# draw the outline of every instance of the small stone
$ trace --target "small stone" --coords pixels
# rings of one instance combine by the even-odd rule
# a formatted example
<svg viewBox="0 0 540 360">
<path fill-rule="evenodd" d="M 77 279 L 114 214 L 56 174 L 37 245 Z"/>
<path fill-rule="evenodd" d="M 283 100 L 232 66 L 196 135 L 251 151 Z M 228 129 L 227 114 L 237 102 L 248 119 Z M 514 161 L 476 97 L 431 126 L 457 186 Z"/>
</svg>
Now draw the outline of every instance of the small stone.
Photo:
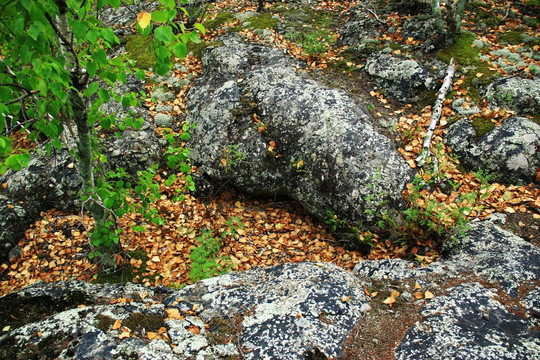
<svg viewBox="0 0 540 360">
<path fill-rule="evenodd" d="M 173 119 L 172 116 L 165 114 L 161 113 L 157 113 L 154 118 L 157 127 L 171 127 L 173 123 Z"/>
</svg>

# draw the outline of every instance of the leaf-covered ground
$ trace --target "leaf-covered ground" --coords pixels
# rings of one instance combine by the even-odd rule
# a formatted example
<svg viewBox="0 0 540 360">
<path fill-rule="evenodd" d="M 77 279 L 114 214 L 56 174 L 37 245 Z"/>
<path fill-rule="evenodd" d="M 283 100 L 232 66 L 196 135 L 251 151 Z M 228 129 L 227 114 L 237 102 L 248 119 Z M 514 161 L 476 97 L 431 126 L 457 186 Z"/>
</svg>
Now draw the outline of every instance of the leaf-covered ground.
<svg viewBox="0 0 540 360">
<path fill-rule="evenodd" d="M 171 170 L 162 169 L 155 179 L 161 182 L 162 198 L 156 205 L 167 224 L 158 227 L 148 224 L 145 233 L 134 233 L 129 226 L 133 224 L 145 224 L 140 217 L 133 215 L 122 218 L 126 230 L 122 242 L 128 256 L 117 256 L 117 262 L 124 270 L 117 279 L 133 280 L 144 284 L 178 286 L 188 283 L 191 265 L 190 252 L 199 245 L 197 239 L 204 230 L 211 230 L 216 238 L 227 232 L 227 220 L 239 218 L 245 228 L 236 230 L 236 235 L 226 237 L 220 251 L 222 266 L 232 265 L 232 269 L 242 271 L 257 266 L 269 266 L 291 262 L 312 261 L 331 262 L 351 270 L 360 260 L 405 257 L 427 264 L 439 257 L 438 242 L 431 238 L 422 236 L 406 242 L 394 242 L 384 236 L 373 239 L 374 246 L 367 255 L 349 249 L 325 228 L 325 224 L 315 220 L 296 204 L 285 199 L 256 199 L 237 193 L 223 184 L 216 185 L 223 190 L 203 199 L 187 194 L 183 202 L 172 202 L 175 189 L 183 187 L 182 178 L 170 186 L 164 184 Z M 392 133 L 400 146 L 399 150 L 411 166 L 415 166 L 414 159 L 418 156 L 431 114 L 431 106 L 422 107 L 398 104 L 372 89 L 368 91 L 362 69 L 365 58 L 347 58 L 347 48 L 334 46 L 340 24 L 347 19 L 351 7 L 359 2 L 326 1 L 313 4 L 312 8 L 331 14 L 332 21 L 310 25 L 309 20 L 302 26 L 312 26 L 322 31 L 314 43 L 277 32 L 271 24 L 267 30 L 272 32 L 271 42 L 293 56 L 306 61 L 306 70 L 326 80 L 329 85 L 344 87 L 354 96 L 371 104 L 368 108 L 375 119 L 391 116 L 398 118 L 397 131 Z M 100 267 L 87 258 L 89 250 L 86 234 L 92 227 L 92 220 L 86 215 L 82 220 L 80 214 L 65 214 L 51 209 L 33 225 L 19 242 L 23 254 L 7 264 L 0 265 L 0 296 L 39 280 L 48 282 L 69 279 L 95 280 Z M 418 201 L 418 207 L 425 206 L 426 199 L 437 199 L 442 209 L 468 205 L 456 202 L 462 193 L 477 191 L 487 195 L 469 205 L 474 209 L 467 215 L 471 219 L 483 219 L 495 212 L 507 213 L 509 229 L 534 242 L 538 243 L 540 192 L 537 185 L 509 186 L 494 183 L 480 189 L 480 181 L 471 173 L 463 170 L 442 142 L 443 131 L 455 114 L 450 105 L 452 100 L 446 100 L 441 120 L 432 141 L 439 146 L 439 166 L 459 187 L 459 191 L 445 192 L 438 189 L 425 193 Z M 491 49 L 504 48 L 514 52 L 520 44 L 513 41 L 502 42 L 503 35 L 518 32 L 537 36 L 539 22 L 525 22 L 524 10 L 533 11 L 539 8 L 525 6 L 526 1 L 515 1 L 503 6 L 497 1 L 481 1 L 468 11 L 462 27 L 472 32 Z M 508 110 L 487 108 L 485 99 L 478 99 L 466 74 L 453 79 L 453 99 L 465 98 L 466 104 L 480 106 L 481 112 L 472 116 L 482 117 L 496 126 L 511 114 Z M 404 39 L 399 32 L 405 16 L 396 12 L 381 12 L 377 10 L 380 2 L 372 1 L 373 15 L 394 26 L 397 31 L 379 37 L 380 48 L 390 44 L 416 45 L 413 39 Z M 224 12 L 256 11 L 256 4 L 241 6 L 234 2 L 221 2 L 210 9 L 207 21 Z M 218 35 L 242 25 L 239 20 L 231 19 L 209 30 L 203 40 L 208 43 Z M 189 55 L 184 62 L 189 71 L 174 73 L 179 77 L 201 73 L 200 59 Z M 177 94 L 171 115 L 182 117 L 187 87 Z M 540 67 L 537 61 L 526 57 L 524 65 L 515 72 L 528 77 L 535 66 Z M 493 54 L 492 59 L 485 64 L 486 71 L 508 75 Z M 236 28 L 249 41 L 262 41 L 260 35 L 252 28 Z M 485 29 L 476 27 L 479 16 L 492 17 L 495 25 Z M 267 12 L 284 18 L 284 4 L 267 5 Z M 156 105 L 148 99 L 146 104 L 154 116 Z M 421 170 L 421 175 L 427 183 L 431 175 Z M 478 71 L 474 76 L 480 79 L 488 74 Z M 401 54 L 403 50 L 397 45 L 394 54 Z M 412 190 L 412 184 L 404 194 L 405 199 Z M 539 51 L 539 45 L 534 45 L 532 50 Z M 325 46 L 313 48 L 313 43 Z"/>
</svg>

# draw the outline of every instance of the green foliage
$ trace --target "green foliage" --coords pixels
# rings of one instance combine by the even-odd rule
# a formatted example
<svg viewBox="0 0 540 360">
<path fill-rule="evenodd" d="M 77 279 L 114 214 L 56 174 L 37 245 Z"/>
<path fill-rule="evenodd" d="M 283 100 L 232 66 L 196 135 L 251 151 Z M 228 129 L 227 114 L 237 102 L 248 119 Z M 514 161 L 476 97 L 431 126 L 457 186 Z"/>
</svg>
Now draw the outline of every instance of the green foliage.
<svg viewBox="0 0 540 360">
<path fill-rule="evenodd" d="M 227 173 L 230 168 L 237 166 L 247 158 L 246 154 L 239 150 L 239 145 L 230 145 L 224 149 L 225 157 L 221 159 L 220 166 L 224 168 Z"/>
<path fill-rule="evenodd" d="M 192 261 L 189 277 L 192 282 L 194 282 L 222 274 L 229 272 L 233 266 L 228 259 L 220 256 L 219 251 L 222 244 L 229 236 L 234 237 L 237 233 L 237 229 L 243 229 L 244 226 L 238 217 L 234 217 L 226 222 L 227 230 L 221 233 L 219 237 L 214 237 L 212 231 L 208 230 L 203 230 L 202 235 L 195 239 L 199 242 L 199 246 L 193 249 L 190 254 L 190 258 Z"/>
<path fill-rule="evenodd" d="M 299 43 L 306 55 L 311 56 L 321 55 L 330 49 L 331 45 L 335 42 L 335 38 L 330 30 L 326 29 L 317 29 L 311 32 L 293 33 L 288 33 L 284 36 L 290 41 L 293 41 Z"/>
<path fill-rule="evenodd" d="M 106 172 L 103 167 L 107 160 L 100 150 L 102 139 L 96 131 L 121 133 L 126 127 L 140 129 L 143 120 L 130 115 L 122 118 L 115 114 L 104 115 L 100 107 L 114 99 L 126 108 L 138 105 L 141 94 L 133 93 L 118 94 L 113 90 L 117 83 L 126 84 L 128 73 L 135 72 L 138 77 L 144 79 L 145 72 L 132 67 L 144 65 L 139 58 L 126 62 L 124 57 L 109 58 L 107 51 L 120 43 L 112 29 L 104 26 L 99 19 L 99 13 L 106 7 L 118 8 L 120 0 L 55 0 L 33 1 L 3 1 L 0 19 L 0 100 L 0 171 L 17 170 L 29 163 L 29 152 L 12 148 L 12 143 L 6 135 L 16 123 L 20 124 L 19 128 L 30 132 L 30 139 L 49 138 L 45 148 L 48 154 L 52 147 L 61 148 L 68 145 L 61 142 L 65 125 L 70 128 L 75 124 L 78 136 L 76 148 L 70 149 L 77 160 L 77 168 L 83 180 L 82 193 L 83 209 L 90 212 L 95 221 L 90 243 L 92 249 L 91 256 L 98 256 L 105 268 L 115 268 L 113 253 L 121 249 L 121 230 L 117 219 L 129 211 L 140 211 L 150 223 L 161 223 L 154 205 L 159 196 L 159 185 L 152 183 L 156 167 L 138 173 L 137 185 L 131 185 L 122 169 Z M 160 9 L 151 14 L 145 13 L 147 22 L 137 23 L 139 34 L 125 44 L 133 54 L 140 56 L 147 51 L 155 55 L 155 71 L 162 76 L 172 67 L 171 56 L 183 58 L 187 51 L 186 42 L 199 42 L 198 31 L 186 29 L 182 23 L 173 23 L 179 9 L 174 1 L 163 0 Z M 171 145 L 167 151 L 168 163 L 187 172 L 189 151 Z M 132 195 L 138 196 L 141 201 L 137 208 L 125 200 Z M 196 29 L 204 33 L 203 25 L 195 24 Z M 188 178 L 188 188 L 193 184 Z"/>
</svg>

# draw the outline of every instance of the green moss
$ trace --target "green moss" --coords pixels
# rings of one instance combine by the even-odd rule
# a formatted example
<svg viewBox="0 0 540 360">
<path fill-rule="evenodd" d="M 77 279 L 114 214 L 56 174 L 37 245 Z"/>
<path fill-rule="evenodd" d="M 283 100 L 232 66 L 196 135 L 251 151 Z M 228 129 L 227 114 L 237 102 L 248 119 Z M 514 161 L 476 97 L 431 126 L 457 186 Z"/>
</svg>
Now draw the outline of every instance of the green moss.
<svg viewBox="0 0 540 360">
<path fill-rule="evenodd" d="M 98 314 L 96 317 L 97 322 L 95 325 L 96 327 L 104 332 L 106 332 L 110 330 L 113 325 L 115 321 L 115 320 L 108 316 L 102 314 Z"/>
<path fill-rule="evenodd" d="M 201 55 L 204 48 L 212 46 L 218 47 L 216 46 L 223 46 L 223 43 L 218 41 L 208 42 L 202 41 L 198 43 L 195 43 L 191 41 L 189 41 L 187 45 L 188 51 L 188 52 L 192 52 L 195 57 L 201 58 Z"/>
<path fill-rule="evenodd" d="M 204 24 L 205 28 L 209 30 L 215 30 L 226 23 L 234 21 L 236 19 L 234 15 L 232 13 L 228 12 L 224 12 L 220 13 L 213 19 L 205 21 Z"/>
<path fill-rule="evenodd" d="M 473 41 L 476 39 L 476 35 L 470 32 L 462 32 L 455 40 L 454 42 L 438 52 L 437 57 L 439 60 L 444 62 L 449 63 L 452 57 L 458 64 L 463 65 L 470 65 L 477 61 L 480 51 L 477 47 L 472 46 Z"/>
<path fill-rule="evenodd" d="M 522 38 L 523 32 L 521 31 L 511 31 L 507 32 L 503 32 L 498 35 L 500 43 L 501 42 L 510 44 L 515 45 L 519 44 L 523 42 Z"/>
<path fill-rule="evenodd" d="M 150 331 L 153 332 L 157 332 L 160 328 L 164 326 L 164 321 L 165 317 L 162 315 L 152 314 L 132 313 L 127 319 L 122 322 L 122 324 L 130 329 L 135 332 L 140 332 L 143 328 L 146 332 Z"/>
<path fill-rule="evenodd" d="M 277 19 L 272 18 L 272 14 L 264 13 L 259 15 L 248 18 L 247 20 L 250 24 L 250 28 L 257 29 L 264 29 L 268 28 L 272 29 L 276 27 L 277 23 Z"/>
<path fill-rule="evenodd" d="M 482 117 L 474 117 L 472 121 L 472 125 L 476 132 L 477 136 L 482 136 L 491 131 L 496 126 L 489 120 L 491 119 L 486 119 Z"/>
<path fill-rule="evenodd" d="M 127 57 L 130 59 L 134 60 L 137 67 L 143 69 L 148 69 L 156 65 L 156 58 L 152 51 L 151 52 L 149 48 L 152 42 L 151 38 L 141 35 L 133 35 L 127 37 L 126 47 Z"/>
<path fill-rule="evenodd" d="M 540 125 L 540 114 L 535 114 L 537 115 L 534 115 L 532 119 L 536 124 Z"/>
</svg>

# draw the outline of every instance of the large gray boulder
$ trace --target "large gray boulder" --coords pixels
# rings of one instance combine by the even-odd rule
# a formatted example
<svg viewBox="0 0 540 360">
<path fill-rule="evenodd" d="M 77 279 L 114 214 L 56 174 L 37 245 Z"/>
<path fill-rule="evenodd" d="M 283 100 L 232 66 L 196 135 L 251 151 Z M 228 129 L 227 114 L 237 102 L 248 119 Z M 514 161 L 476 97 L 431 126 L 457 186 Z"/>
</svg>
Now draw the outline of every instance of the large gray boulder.
<svg viewBox="0 0 540 360">
<path fill-rule="evenodd" d="M 540 113 L 540 78 L 535 77 L 531 79 L 522 78 L 515 76 L 510 76 L 501 79 L 488 86 L 485 97 L 495 105 L 515 111 L 517 114 L 530 115 L 535 115 Z"/>
<path fill-rule="evenodd" d="M 193 161 L 202 172 L 221 181 L 228 181 L 243 192 L 264 195 L 283 194 L 295 199 L 310 212 L 320 218 L 325 218 L 329 210 L 334 210 L 339 217 L 349 219 L 352 223 L 368 225 L 375 220 L 375 214 L 382 209 L 399 208 L 402 204 L 401 193 L 406 183 L 413 178 L 414 173 L 397 151 L 393 142 L 375 129 L 366 109 L 342 91 L 325 87 L 296 73 L 297 63 L 277 49 L 243 42 L 236 35 L 220 39 L 224 45 L 207 48 L 203 55 L 203 73 L 191 89 L 187 99 L 187 121 L 196 125 L 189 142 Z"/>
<path fill-rule="evenodd" d="M 528 184 L 536 180 L 536 171 L 540 166 L 540 126 L 527 118 L 519 117 L 512 117 L 503 121 L 502 125 L 494 129 L 479 138 L 470 121 L 462 120 L 451 125 L 445 138 L 445 142 L 459 158 L 462 165 L 474 171 L 482 169 L 494 175 L 494 180 L 508 184 Z"/>
<path fill-rule="evenodd" d="M 537 359 L 540 352 L 539 312 L 540 250 L 489 221 L 471 225 L 464 235 L 448 242 L 445 259 L 422 267 L 417 263 L 398 259 L 360 262 L 351 273 L 332 264 L 316 263 L 298 263 L 231 273 L 208 279 L 176 291 L 163 287 L 147 287 L 131 284 L 95 285 L 77 281 L 34 284 L 1 298 L 0 321 L 0 358 L 127 359 L 218 359 L 222 358 L 255 359 L 345 359 L 368 358 L 351 349 L 378 348 L 388 338 L 397 339 L 397 346 L 386 355 L 401 359 Z M 391 295 L 395 301 L 391 308 L 384 301 Z M 369 336 L 356 336 L 364 328 Z"/>
</svg>

